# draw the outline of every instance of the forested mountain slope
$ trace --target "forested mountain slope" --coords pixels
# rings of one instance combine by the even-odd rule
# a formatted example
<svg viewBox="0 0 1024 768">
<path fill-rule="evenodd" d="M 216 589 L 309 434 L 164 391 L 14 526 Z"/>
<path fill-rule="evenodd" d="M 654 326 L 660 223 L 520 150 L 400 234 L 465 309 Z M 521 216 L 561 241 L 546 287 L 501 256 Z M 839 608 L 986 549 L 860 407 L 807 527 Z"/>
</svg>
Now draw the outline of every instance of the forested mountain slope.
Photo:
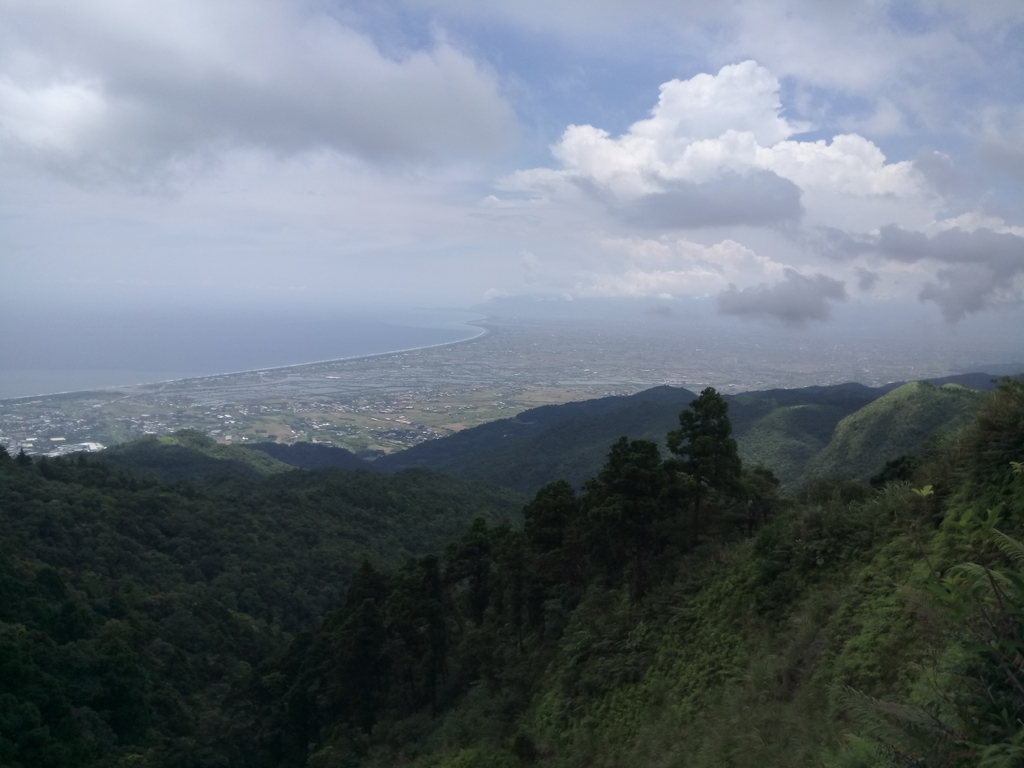
<svg viewBox="0 0 1024 768">
<path fill-rule="evenodd" d="M 834 476 L 838 475 L 866 481 L 881 470 L 887 462 L 905 454 L 920 454 L 923 445 L 933 435 L 954 430 L 970 421 L 984 396 L 982 392 L 951 383 L 936 387 L 926 382 L 907 383 L 888 393 L 840 421 L 827 445 L 810 462 L 807 470 L 810 475 Z"/>
<path fill-rule="evenodd" d="M 292 467 L 263 453 L 247 450 L 238 446 L 224 445 L 195 430 L 182 430 L 171 435 L 146 437 L 140 440 L 108 448 L 102 454 L 104 463 L 128 471 L 166 480 L 195 480 L 199 479 L 218 480 L 238 479 L 255 480 L 274 473 L 290 471 Z"/>
<path fill-rule="evenodd" d="M 512 418 L 486 424 L 379 459 L 374 464 L 387 471 L 410 466 L 426 466 L 460 477 L 505 486 L 530 494 L 552 480 L 565 479 L 577 488 L 600 467 L 610 444 L 621 435 L 662 439 L 666 430 L 676 419 L 679 413 L 696 395 L 681 388 L 659 387 L 628 397 L 612 397 L 533 409 Z"/>
<path fill-rule="evenodd" d="M 649 433 L 663 436 L 666 414 L 671 414 L 670 424 L 695 395 L 688 390 L 669 387 L 658 387 L 627 397 L 609 397 L 534 408 L 511 418 L 488 423 L 378 459 L 373 465 L 382 471 L 394 471 L 414 466 L 433 468 L 456 476 L 477 479 L 531 493 L 551 480 L 563 478 L 578 486 L 600 465 L 609 444 L 623 434 L 642 436 Z"/>
<path fill-rule="evenodd" d="M 289 445 L 280 443 L 263 442 L 244 445 L 246 449 L 263 453 L 290 466 L 305 469 L 317 469 L 331 467 L 338 467 L 348 469 L 356 469 L 373 470 L 373 464 L 362 459 L 346 449 L 326 445 L 300 441 Z"/>
<path fill-rule="evenodd" d="M 773 390 L 736 395 L 727 398 L 741 457 L 749 464 L 765 466 L 774 472 L 786 490 L 793 490 L 804 481 L 808 464 L 829 444 L 836 426 L 844 417 L 856 412 L 881 396 L 884 390 L 851 383 L 840 385 L 789 390 Z"/>
<path fill-rule="evenodd" d="M 983 399 L 971 423 L 934 441 L 909 480 L 875 489 L 853 481 L 818 481 L 797 497 L 785 496 L 771 473 L 741 463 L 732 423 L 756 425 L 765 417 L 705 390 L 654 440 L 622 438 L 609 443 L 597 472 L 579 490 L 563 480 L 543 487 L 520 510 L 522 497 L 416 470 L 387 475 L 332 469 L 237 477 L 207 472 L 190 453 L 186 464 L 208 480 L 167 482 L 153 476 L 182 446 L 145 443 L 146 474 L 87 456 L 54 460 L 0 455 L 0 766 L 301 768 L 305 766 L 593 766 L 983 766 L 1018 765 L 1024 758 L 1024 684 L 1017 659 L 1024 631 L 1024 381 L 1008 382 Z"/>
<path fill-rule="evenodd" d="M 408 557 L 439 552 L 475 518 L 518 519 L 521 499 L 508 491 L 481 488 L 419 469 L 390 476 L 341 470 L 291 471 L 236 481 L 221 474 L 216 482 L 168 483 L 152 478 L 154 465 L 163 474 L 184 456 L 179 475 L 196 470 L 196 455 L 182 452 L 180 443 L 138 445 L 148 473 L 131 473 L 98 457 L 52 460 L 0 455 L 0 765 L 30 768 L 120 764 L 143 765 L 205 765 L 201 753 L 230 725 L 233 690 L 261 661 L 286 649 L 294 633 L 314 628 L 326 613 L 340 606 L 351 577 L 363 559 L 396 567 Z M 160 755 L 153 761 L 131 762 L 132 755 Z M 131 458 L 135 449 L 127 445 L 117 456 Z"/>
<path fill-rule="evenodd" d="M 563 478 L 578 488 L 601 467 L 608 445 L 623 435 L 661 442 L 695 395 L 683 388 L 659 387 L 626 397 L 613 397 L 531 409 L 513 418 L 496 421 L 386 456 L 372 463 L 376 470 L 391 471 L 414 466 L 427 467 L 459 477 L 504 486 L 531 494 L 550 481 Z M 741 457 L 750 465 L 762 464 L 776 474 L 786 489 L 794 490 L 807 474 L 809 464 L 828 445 L 839 422 L 900 385 L 872 388 L 857 384 L 838 385 L 750 392 L 726 397 Z M 985 374 L 967 374 L 935 380 L 938 384 L 954 381 L 991 390 L 993 378 Z M 901 444 L 901 452 L 918 453 L 929 431 L 916 443 Z M 822 465 L 843 474 L 842 465 L 827 463 Z"/>
<path fill-rule="evenodd" d="M 985 766 L 1019 765 L 1024 758 L 1024 692 L 1015 655 L 1024 641 L 1024 407 L 1024 383 L 1016 382 L 989 397 L 972 423 L 932 451 L 912 485 L 897 482 L 877 491 L 855 484 L 822 485 L 801 502 L 779 498 L 768 478 L 739 470 L 728 458 L 727 436 L 698 412 L 673 442 L 680 452 L 663 462 L 652 443 L 620 441 L 581 495 L 562 483 L 544 488 L 528 506 L 523 533 L 478 523 L 447 550 L 445 560 L 412 562 L 396 574 L 363 569 L 343 609 L 284 660 L 279 676 L 256 689 L 280 726 L 261 731 L 262 743 L 279 765 L 554 766 Z M 393 622 L 414 595 L 420 607 L 402 623 Z"/>
</svg>

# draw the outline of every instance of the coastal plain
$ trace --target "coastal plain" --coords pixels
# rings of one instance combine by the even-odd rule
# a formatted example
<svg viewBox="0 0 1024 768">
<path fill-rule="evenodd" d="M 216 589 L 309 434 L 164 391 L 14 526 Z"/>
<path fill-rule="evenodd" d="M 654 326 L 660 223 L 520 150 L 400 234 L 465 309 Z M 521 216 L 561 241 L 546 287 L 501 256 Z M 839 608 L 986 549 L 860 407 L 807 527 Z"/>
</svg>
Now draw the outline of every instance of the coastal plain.
<svg viewBox="0 0 1024 768">
<path fill-rule="evenodd" d="M 857 381 L 871 385 L 945 375 L 956 370 L 956 362 L 980 351 L 853 339 L 841 345 L 807 336 L 798 339 L 765 333 L 715 331 L 652 317 L 626 322 L 605 322 L 576 318 L 492 317 L 480 324 L 487 333 L 464 342 L 337 361 L 45 396 L 0 400 L 0 442 L 10 450 L 56 455 L 89 446 L 112 445 L 146 435 L 195 429 L 226 443 L 319 441 L 369 456 L 389 453 L 535 407 L 603 396 L 631 394 L 658 385 L 684 386 L 695 391 L 711 385 L 726 393 Z"/>
</svg>

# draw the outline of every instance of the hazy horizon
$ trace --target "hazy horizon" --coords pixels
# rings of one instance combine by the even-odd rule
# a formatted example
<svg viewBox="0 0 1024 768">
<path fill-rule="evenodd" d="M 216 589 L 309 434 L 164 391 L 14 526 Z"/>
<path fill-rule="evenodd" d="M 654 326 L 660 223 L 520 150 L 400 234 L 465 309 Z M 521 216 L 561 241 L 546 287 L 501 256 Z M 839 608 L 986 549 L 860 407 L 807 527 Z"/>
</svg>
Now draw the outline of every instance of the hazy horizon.
<svg viewBox="0 0 1024 768">
<path fill-rule="evenodd" d="M 406 307 L 470 308 L 525 295 L 538 302 L 618 300 L 661 304 L 735 333 L 772 333 L 797 345 L 807 336 L 877 333 L 970 351 L 979 345 L 1020 360 L 1012 335 L 1024 322 L 1024 4 L 997 0 L 831 4 L 742 0 L 720 3 L 463 3 L 452 0 L 249 2 L 222 6 L 194 0 L 167 5 L 87 0 L 76 4 L 0 2 L 0 299 L 7 335 L 43 340 L 45 367 L 68 370 L 84 346 L 58 343 L 62 333 L 76 339 L 80 318 L 117 316 L 124 355 L 145 347 L 159 316 L 184 329 L 190 317 L 211 317 L 233 328 L 269 314 L 285 318 L 389 312 Z M 169 356 L 164 362 L 133 359 L 112 369 L 186 370 Z M 278 343 L 267 340 L 263 356 L 276 361 Z M 8 355 L 0 372 L 23 365 Z"/>
<path fill-rule="evenodd" d="M 0 336 L 0 400 L 131 384 L 139 384 L 307 364 L 431 346 L 472 338 L 479 330 L 467 324 L 480 316 L 470 312 L 412 310 L 370 313 L 331 313 L 242 315 L 153 312 L 146 313 L 109 310 L 103 313 L 43 316 L 18 336 Z"/>
<path fill-rule="evenodd" d="M 160 309 L 112 308 L 41 314 L 18 334 L 0 335 L 0 399 L 7 399 L 300 365 L 430 346 L 473 338 L 481 324 L 537 326 L 554 333 L 583 326 L 624 339 L 648 336 L 655 344 L 650 354 L 663 354 L 665 339 L 676 339 L 696 358 L 712 364 L 718 354 L 735 357 L 745 344 L 781 349 L 804 361 L 812 378 L 817 365 L 817 383 L 831 381 L 837 356 L 873 356 L 865 371 L 881 366 L 901 380 L 916 378 L 923 365 L 934 375 L 971 371 L 1006 372 L 998 366 L 1024 366 L 1024 338 L 996 312 L 968 318 L 951 335 L 945 323 L 920 306 L 892 303 L 885 305 L 846 304 L 837 311 L 834 323 L 793 329 L 783 323 L 759 324 L 717 313 L 714 298 L 584 298 L 523 296 L 496 298 L 461 310 L 414 308 L 356 312 L 327 311 L 240 313 L 236 311 L 178 312 Z M 848 380 L 877 384 L 868 373 Z"/>
</svg>

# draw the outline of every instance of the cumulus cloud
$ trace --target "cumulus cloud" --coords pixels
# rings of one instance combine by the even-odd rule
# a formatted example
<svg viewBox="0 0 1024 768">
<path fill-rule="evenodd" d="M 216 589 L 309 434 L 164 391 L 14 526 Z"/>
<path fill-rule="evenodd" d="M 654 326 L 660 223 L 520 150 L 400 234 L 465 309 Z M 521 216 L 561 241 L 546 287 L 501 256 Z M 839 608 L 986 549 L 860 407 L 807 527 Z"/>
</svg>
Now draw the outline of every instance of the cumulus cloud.
<svg viewBox="0 0 1024 768">
<path fill-rule="evenodd" d="M 1024 273 L 1024 234 L 1019 227 L 1008 227 L 999 219 L 978 214 L 965 214 L 955 219 L 935 224 L 932 235 L 889 224 L 873 234 L 852 235 L 836 230 L 824 230 L 818 233 L 822 252 L 834 258 L 851 259 L 866 254 L 901 264 L 920 264 L 937 268 L 934 279 L 925 283 L 918 295 L 920 300 L 934 302 L 949 323 L 959 322 L 968 314 L 979 312 L 996 304 L 1019 301 L 1022 291 L 1021 278 Z M 999 227 L 999 231 L 979 226 L 986 223 Z M 965 226 L 950 226 L 951 221 Z"/>
<path fill-rule="evenodd" d="M 802 141 L 791 138 L 812 127 L 783 116 L 778 78 L 752 60 L 723 67 L 717 74 L 699 74 L 688 80 L 673 80 L 661 85 L 659 99 L 648 119 L 636 122 L 618 138 L 592 125 L 570 125 L 552 151 L 561 168 L 542 168 L 519 171 L 503 181 L 507 188 L 548 196 L 563 194 L 572 187 L 598 191 L 613 209 L 634 223 L 685 228 L 734 224 L 769 225 L 798 218 L 802 203 L 820 217 L 827 217 L 830 205 L 844 216 L 852 201 L 930 200 L 935 194 L 924 174 L 908 161 L 890 163 L 876 144 L 857 134 L 839 134 L 831 140 Z"/>
<path fill-rule="evenodd" d="M 965 232 L 973 232 L 980 229 L 984 229 L 1001 234 L 1011 234 L 1024 237 L 1024 227 L 1007 224 L 1003 218 L 980 211 L 967 211 L 953 218 L 937 220 L 923 230 L 929 234 L 955 229 L 961 230 Z"/>
<path fill-rule="evenodd" d="M 985 189 L 986 162 L 1001 174 L 1021 174 L 1024 118 L 1017 93 L 1021 64 L 1013 31 L 1024 6 L 1007 0 L 980 0 L 967 10 L 951 0 L 916 5 L 738 1 L 715 5 L 689 0 L 607 0 L 598 14 L 582 1 L 506 3 L 487 0 L 399 0 L 394 4 L 265 0 L 153 3 L 130 0 L 0 0 L 0 191 L 18 264 L 0 287 L 30 296 L 67 278 L 141 285 L 157 274 L 174 278 L 174 292 L 188 293 L 198 271 L 218 272 L 217 285 L 232 286 L 239 271 L 257 276 L 270 298 L 285 279 L 329 294 L 338 284 L 391 301 L 400 282 L 413 293 L 479 297 L 486 288 L 592 295 L 741 295 L 745 300 L 790 282 L 787 265 L 810 281 L 819 270 L 846 281 L 848 291 L 934 303 L 952 320 L 1022 295 L 1022 272 L 1002 257 L 981 231 L 1024 239 L 1013 177 Z M 559 126 L 549 162 L 533 162 L 487 189 L 511 158 L 494 152 L 520 137 L 515 157 L 531 156 L 551 125 Z M 174 201 L 135 192 L 171 177 Z M 636 94 L 663 81 L 649 112 L 636 111 Z M 964 210 L 968 194 L 1007 219 Z M 657 80 L 668 52 L 681 75 Z M 943 251 L 944 232 L 976 234 Z M 516 133 L 512 103 L 533 131 Z M 926 239 L 923 248 L 898 239 L 892 231 Z M 66 185 L 67 178 L 131 183 Z M 588 116 L 615 115 L 615 127 Z"/>
<path fill-rule="evenodd" d="M 745 283 L 757 279 L 776 279 L 784 274 L 785 266 L 755 252 L 739 242 L 729 239 L 709 246 L 679 238 L 622 238 L 605 240 L 604 245 L 607 251 L 625 254 L 626 262 L 621 269 L 593 274 L 576 286 L 575 293 L 580 296 L 597 297 L 625 297 L 703 295 L 714 293 L 735 282 Z"/>
<path fill-rule="evenodd" d="M 743 318 L 775 321 L 792 328 L 801 328 L 811 321 L 827 321 L 830 315 L 830 302 L 843 301 L 847 298 L 844 283 L 822 274 L 806 276 L 788 267 L 783 280 L 771 286 L 765 284 L 741 290 L 732 285 L 717 296 L 718 309 L 722 314 L 738 316 Z"/>
<path fill-rule="evenodd" d="M 448 159 L 492 151 L 509 139 L 514 117 L 500 93 L 495 74 L 442 39 L 427 48 L 385 55 L 368 37 L 328 16 L 277 3 L 212 4 L 191 0 L 170 5 L 110 3 L 91 0 L 71 4 L 41 1 L 6 5 L 1 17 L 7 29 L 0 58 L 0 150 L 12 155 L 32 154 L 53 165 L 96 173 L 144 174 L 197 155 L 239 147 L 260 148 L 276 154 L 328 149 L 375 161 Z"/>
<path fill-rule="evenodd" d="M 795 184 L 767 171 L 756 171 L 743 176 L 733 173 L 724 174 L 719 178 L 703 184 L 681 181 L 668 185 L 666 190 L 610 207 L 624 222 L 643 228 L 660 229 L 682 228 L 687 229 L 741 225 L 754 226 L 770 226 L 786 221 L 797 222 L 802 214 L 800 191 Z"/>
<path fill-rule="evenodd" d="M 957 228 L 941 232 L 931 237 L 919 232 L 910 232 L 894 226 L 884 227 L 871 243 L 879 254 L 896 261 L 905 262 L 929 261 L 949 265 L 937 271 L 935 281 L 925 284 L 918 297 L 923 301 L 935 301 L 947 322 L 955 323 L 969 314 L 978 312 L 1000 301 L 1019 299 L 1020 289 L 1018 279 L 1024 272 L 1024 237 L 980 228 L 970 232 Z"/>
</svg>

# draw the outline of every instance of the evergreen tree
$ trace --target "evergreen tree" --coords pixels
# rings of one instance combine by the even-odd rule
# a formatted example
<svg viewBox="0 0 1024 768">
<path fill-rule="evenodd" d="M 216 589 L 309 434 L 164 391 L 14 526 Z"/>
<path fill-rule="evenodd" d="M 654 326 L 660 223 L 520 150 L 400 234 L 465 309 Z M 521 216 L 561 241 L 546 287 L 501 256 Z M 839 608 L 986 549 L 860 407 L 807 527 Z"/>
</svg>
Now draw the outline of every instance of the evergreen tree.
<svg viewBox="0 0 1024 768">
<path fill-rule="evenodd" d="M 597 566 L 610 575 L 618 574 L 626 564 L 630 569 L 631 592 L 634 599 L 640 599 L 646 590 L 648 579 L 646 560 L 655 547 L 654 525 L 667 512 L 666 503 L 667 477 L 657 445 L 649 440 L 629 440 L 623 436 L 611 449 L 608 460 L 596 479 L 588 483 L 585 503 L 588 509 L 588 526 L 589 550 Z"/>
<path fill-rule="evenodd" d="M 526 610 L 531 627 L 543 633 L 545 602 L 553 597 L 564 593 L 568 585 L 582 583 L 585 577 L 587 560 L 583 543 L 583 521 L 580 501 L 571 485 L 563 479 L 542 488 L 523 509 L 524 525 L 523 534 L 528 551 L 530 572 L 526 585 Z"/>
<path fill-rule="evenodd" d="M 717 490 L 727 491 L 735 488 L 741 476 L 741 462 L 738 455 L 736 441 L 731 437 L 732 429 L 728 414 L 728 404 L 714 388 L 708 387 L 702 391 L 699 397 L 690 403 L 690 410 L 682 411 L 679 416 L 680 429 L 670 432 L 667 437 L 668 446 L 673 453 L 680 457 L 682 469 L 697 481 Z"/>
<path fill-rule="evenodd" d="M 564 480 L 558 480 L 547 485 L 540 489 L 535 496 L 523 509 L 524 521 L 524 532 L 533 551 L 539 554 L 551 552 L 562 548 L 568 527 L 575 522 L 579 515 L 579 505 L 575 493 L 569 483 Z"/>
<path fill-rule="evenodd" d="M 492 544 L 486 521 L 482 518 L 478 518 L 473 521 L 470 529 L 458 540 L 447 547 L 445 555 L 447 566 L 444 580 L 450 585 L 466 583 L 464 596 L 467 613 L 477 626 L 481 625 L 490 600 L 490 581 L 492 561 Z"/>
<path fill-rule="evenodd" d="M 515 631 L 518 645 L 521 650 L 527 597 L 526 538 L 522 532 L 514 529 L 506 520 L 492 531 L 492 546 L 495 564 L 495 576 L 492 588 L 494 612 L 499 623 Z"/>
<path fill-rule="evenodd" d="M 728 404 L 714 388 L 708 387 L 703 390 L 698 398 L 690 402 L 690 410 L 684 410 L 679 414 L 680 428 L 666 435 L 669 450 L 679 458 L 669 466 L 681 470 L 688 495 L 693 499 L 691 528 L 694 536 L 702 534 L 704 524 L 701 518 L 702 502 L 709 489 L 731 495 L 739 495 L 742 469 L 736 442 L 731 436 L 732 429 L 728 414 Z"/>
</svg>

